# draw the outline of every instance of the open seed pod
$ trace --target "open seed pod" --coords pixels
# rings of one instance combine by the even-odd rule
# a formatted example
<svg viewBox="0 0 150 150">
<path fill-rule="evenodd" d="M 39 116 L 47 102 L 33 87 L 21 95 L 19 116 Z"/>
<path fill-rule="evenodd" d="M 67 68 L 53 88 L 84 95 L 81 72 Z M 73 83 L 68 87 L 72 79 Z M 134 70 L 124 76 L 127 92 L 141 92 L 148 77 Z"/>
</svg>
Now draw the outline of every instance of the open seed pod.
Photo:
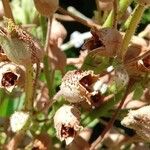
<svg viewBox="0 0 150 150">
<path fill-rule="evenodd" d="M 144 47 L 139 45 L 133 44 L 128 47 L 128 51 L 126 53 L 124 61 L 125 61 L 125 67 L 127 71 L 130 75 L 139 75 L 146 72 L 150 72 L 150 56 L 149 49 L 148 47 Z M 136 60 L 135 59 L 135 58 L 140 58 Z"/>
<path fill-rule="evenodd" d="M 54 119 L 54 125 L 56 130 L 57 136 L 61 141 L 65 140 L 67 145 L 71 143 L 76 135 L 77 135 L 77 132 L 81 129 L 80 122 L 80 112 L 76 107 L 67 105 L 63 105 L 63 106 L 59 108 L 55 114 Z"/>
<path fill-rule="evenodd" d="M 55 12 L 57 9 L 59 5 L 59 0 L 34 0 L 34 2 L 35 6 L 39 13 L 45 16 L 50 16 L 55 13 Z"/>
<path fill-rule="evenodd" d="M 23 80 L 24 82 L 25 75 L 24 71 L 17 65 L 11 62 L 0 62 L 0 88 L 3 88 L 10 92 L 17 86 L 23 87 L 22 86 L 24 85 Z"/>
<path fill-rule="evenodd" d="M 130 112 L 128 114 L 121 122 L 122 125 L 135 130 L 138 135 L 145 141 L 146 141 L 150 142 L 150 127 L 149 129 L 150 125 L 150 106 L 145 106 L 139 109 L 135 110 L 128 111 Z"/>
<path fill-rule="evenodd" d="M 112 57 L 115 56 L 121 45 L 122 41 L 122 37 L 120 33 L 120 32 L 115 29 L 109 28 L 104 28 L 99 30 L 95 29 L 94 29 L 91 31 L 92 35 L 93 35 L 91 39 L 89 39 L 86 43 L 85 41 L 84 48 L 95 52 L 96 52 L 96 53 L 101 55 L 102 56 L 108 56 Z"/>
<path fill-rule="evenodd" d="M 94 103 L 100 102 L 100 104 L 103 100 L 102 91 L 101 93 L 101 88 L 103 84 L 103 83 L 100 82 L 99 79 L 98 75 L 96 75 L 90 70 L 88 71 L 74 70 L 72 71 L 68 71 L 65 75 L 62 80 L 62 83 L 60 87 L 60 90 L 55 98 L 56 98 L 59 96 L 63 96 L 68 102 L 73 103 L 78 103 L 82 101 L 86 101 L 89 105 L 94 106 Z"/>
<path fill-rule="evenodd" d="M 11 61 L 15 63 L 20 65 L 24 65 L 24 66 L 29 64 L 34 63 L 40 62 L 43 56 L 43 52 L 38 42 L 32 38 L 32 36 L 20 27 L 19 26 L 14 24 L 12 20 L 10 19 L 5 18 L 5 21 L 7 25 L 7 28 L 2 30 L 1 28 L 0 31 L 0 43 L 4 51 L 4 52 Z"/>
</svg>

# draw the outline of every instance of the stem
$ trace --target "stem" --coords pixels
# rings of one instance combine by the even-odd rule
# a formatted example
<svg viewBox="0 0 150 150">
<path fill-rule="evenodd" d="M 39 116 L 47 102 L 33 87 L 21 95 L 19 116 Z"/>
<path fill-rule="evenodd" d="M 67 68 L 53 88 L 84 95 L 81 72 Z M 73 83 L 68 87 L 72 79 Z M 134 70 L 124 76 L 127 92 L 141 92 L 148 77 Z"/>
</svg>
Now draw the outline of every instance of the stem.
<svg viewBox="0 0 150 150">
<path fill-rule="evenodd" d="M 49 95 L 50 99 L 53 95 L 52 92 L 53 94 L 52 90 L 53 92 L 53 77 L 54 79 L 53 75 L 53 71 L 50 70 L 49 59 L 48 54 L 49 46 L 49 42 L 51 31 L 51 27 L 53 16 L 49 17 L 48 19 L 47 32 L 45 46 L 44 51 L 45 49 L 44 64 L 44 71 L 47 84 L 47 86 L 49 91 Z"/>
<path fill-rule="evenodd" d="M 9 2 L 9 0 L 2 0 L 2 2 L 4 9 L 5 16 L 8 18 L 11 18 L 13 21 L 14 23 L 14 20 L 11 8 Z"/>
<path fill-rule="evenodd" d="M 120 19 L 122 17 L 126 10 L 133 0 L 120 0 L 119 5 L 118 19 Z M 104 24 L 103 23 L 103 27 L 112 27 L 114 18 L 114 10 L 112 10 L 108 16 Z"/>
<path fill-rule="evenodd" d="M 70 16 L 78 22 L 90 28 L 94 28 L 94 27 L 99 29 L 101 26 L 100 25 L 96 24 L 90 19 L 87 20 L 83 19 L 82 18 L 77 16 L 72 13 L 71 13 L 63 8 L 61 7 L 59 7 L 58 11 L 65 15 L 66 15 Z"/>
<path fill-rule="evenodd" d="M 120 49 L 122 53 L 122 58 L 123 58 L 126 52 L 130 41 L 132 37 L 135 32 L 137 26 L 140 20 L 145 9 L 145 7 L 141 5 L 138 4 L 136 7 L 134 12 L 133 12 L 131 20 L 129 26 L 127 30 L 124 38 L 123 41 L 121 49 Z"/>
<path fill-rule="evenodd" d="M 26 71 L 25 86 L 25 92 L 26 96 L 25 101 L 25 110 L 32 110 L 33 104 L 33 88 L 34 90 L 33 85 L 33 70 L 32 63 L 26 66 Z"/>
<path fill-rule="evenodd" d="M 117 25 L 118 17 L 118 1 L 116 0 L 114 0 L 113 4 L 113 8 L 114 12 L 113 10 L 114 13 L 113 18 L 114 16 L 113 21 L 113 26 L 116 30 L 117 29 Z"/>
<path fill-rule="evenodd" d="M 112 128 L 113 124 L 114 123 L 116 118 L 124 103 L 126 99 L 131 88 L 133 84 L 129 84 L 132 82 L 129 82 L 124 95 L 117 109 L 112 117 L 112 118 L 108 123 L 106 127 L 102 133 L 91 145 L 91 146 L 90 150 L 98 149 L 98 148 L 100 144 L 104 138 L 104 137 L 108 131 Z"/>
</svg>

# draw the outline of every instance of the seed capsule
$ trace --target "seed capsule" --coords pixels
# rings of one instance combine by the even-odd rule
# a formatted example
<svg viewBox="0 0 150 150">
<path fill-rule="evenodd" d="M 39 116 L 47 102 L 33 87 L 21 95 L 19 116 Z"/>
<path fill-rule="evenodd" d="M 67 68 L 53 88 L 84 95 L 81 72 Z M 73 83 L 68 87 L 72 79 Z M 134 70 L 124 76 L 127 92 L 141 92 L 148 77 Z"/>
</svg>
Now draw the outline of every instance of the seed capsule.
<svg viewBox="0 0 150 150">
<path fill-rule="evenodd" d="M 80 123 L 80 112 L 76 107 L 67 105 L 64 105 L 60 108 L 59 108 L 55 114 L 54 119 L 54 124 L 56 131 L 57 136 L 61 141 L 65 140 L 66 142 L 66 144 L 70 144 L 73 140 L 77 133 L 80 129 L 81 128 Z"/>
<path fill-rule="evenodd" d="M 150 106 L 145 106 L 139 109 L 135 110 L 128 111 L 130 112 L 128 114 L 121 122 L 122 125 L 135 130 L 138 135 L 144 140 L 150 142 Z"/>
<path fill-rule="evenodd" d="M 45 16 L 52 16 L 50 15 L 54 14 L 57 9 L 59 4 L 59 0 L 34 0 L 34 3 L 36 8 L 39 12 L 41 14 Z"/>
<path fill-rule="evenodd" d="M 150 0 L 138 0 L 138 3 L 143 6 L 150 6 Z"/>
</svg>

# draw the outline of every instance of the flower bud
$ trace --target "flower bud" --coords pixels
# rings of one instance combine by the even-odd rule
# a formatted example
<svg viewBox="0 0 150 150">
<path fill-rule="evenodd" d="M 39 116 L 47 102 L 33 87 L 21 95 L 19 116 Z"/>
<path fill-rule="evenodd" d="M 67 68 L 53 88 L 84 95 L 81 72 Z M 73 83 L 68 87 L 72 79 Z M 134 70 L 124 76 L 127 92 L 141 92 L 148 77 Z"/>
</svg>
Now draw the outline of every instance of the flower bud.
<svg viewBox="0 0 150 150">
<path fill-rule="evenodd" d="M 58 96 L 64 96 L 64 97 L 68 102 L 73 103 L 78 103 L 82 101 L 86 101 L 89 105 L 92 105 L 97 102 L 101 102 L 102 100 L 101 91 L 97 89 L 93 88 L 95 87 L 94 85 L 98 80 L 99 77 L 93 73 L 94 72 L 90 70 L 88 71 L 75 70 L 71 71 L 68 71 L 65 75 L 62 80 L 62 83 L 60 87 L 60 91 L 58 92 Z"/>
<path fill-rule="evenodd" d="M 0 43 L 4 51 L 4 52 L 11 61 L 17 64 L 22 65 L 28 65 L 32 63 L 36 63 L 40 61 L 42 59 L 43 53 L 43 52 L 38 42 L 34 40 L 33 39 L 28 33 L 17 25 L 15 25 L 11 19 L 4 18 L 7 24 L 7 28 L 5 31 L 5 32 L 0 29 Z"/>
<path fill-rule="evenodd" d="M 39 12 L 41 14 L 45 16 L 52 16 L 50 15 L 54 14 L 57 9 L 59 4 L 59 0 L 34 0 L 34 3 L 36 8 Z"/>
<path fill-rule="evenodd" d="M 19 66 L 11 62 L 0 62 L 0 88 L 3 88 L 10 92 L 17 86 L 23 86 L 22 80 L 23 82 L 25 74 L 24 72 Z"/>
<path fill-rule="evenodd" d="M 144 140 L 150 142 L 150 127 L 149 129 L 150 125 L 150 106 L 145 106 L 139 109 L 135 110 L 128 111 L 130 112 L 128 114 L 121 122 L 122 125 L 135 130 L 138 135 Z"/>
<path fill-rule="evenodd" d="M 17 132 L 23 130 L 24 130 L 28 127 L 30 123 L 30 118 L 29 120 L 30 114 L 28 112 L 18 111 L 19 112 L 16 111 L 10 118 L 10 123 L 11 129 L 13 132 Z"/>
<path fill-rule="evenodd" d="M 59 108 L 55 114 L 54 119 L 54 125 L 56 130 L 57 136 L 61 141 L 65 140 L 67 145 L 71 143 L 79 130 L 80 130 L 81 126 L 80 125 L 80 112 L 76 107 L 67 105 L 64 105 L 60 108 Z"/>
</svg>

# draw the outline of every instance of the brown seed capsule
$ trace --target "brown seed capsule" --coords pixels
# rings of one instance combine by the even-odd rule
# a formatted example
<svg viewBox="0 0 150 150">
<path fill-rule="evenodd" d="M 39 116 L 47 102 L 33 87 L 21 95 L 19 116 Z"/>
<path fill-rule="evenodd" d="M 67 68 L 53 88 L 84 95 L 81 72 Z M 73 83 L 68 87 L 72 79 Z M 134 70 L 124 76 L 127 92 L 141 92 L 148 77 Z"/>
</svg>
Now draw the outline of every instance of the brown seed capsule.
<svg viewBox="0 0 150 150">
<path fill-rule="evenodd" d="M 99 30 L 95 29 L 91 31 L 91 32 L 93 36 L 92 38 L 87 41 L 84 45 L 84 49 L 85 48 L 89 50 L 96 51 L 98 53 L 104 52 L 103 53 L 102 55 L 112 56 L 111 57 L 115 56 L 121 45 L 122 41 L 122 37 L 120 33 L 120 32 L 115 29 L 109 28 L 104 28 Z"/>
<path fill-rule="evenodd" d="M 55 12 L 57 9 L 59 5 L 59 0 L 34 0 L 34 3 L 36 8 L 39 12 L 41 14 L 45 16 L 50 16 L 55 13 Z"/>
<path fill-rule="evenodd" d="M 59 108 L 55 114 L 54 119 L 54 125 L 56 130 L 57 136 L 61 141 L 65 140 L 67 145 L 71 143 L 79 130 L 81 129 L 80 122 L 80 112 L 76 107 L 67 105 L 64 105 L 60 108 Z"/>
<path fill-rule="evenodd" d="M 113 7 L 113 2 L 109 1 L 99 1 L 99 4 L 100 10 L 105 11 L 110 11 Z"/>
<path fill-rule="evenodd" d="M 121 124 L 129 128 L 134 129 L 139 136 L 145 141 L 146 141 L 150 142 L 150 106 L 145 106 L 139 109 L 135 110 L 133 110 L 129 111 L 128 115 L 121 121 Z"/>
<path fill-rule="evenodd" d="M 5 89 L 10 92 L 17 86 L 23 86 L 23 85 L 22 81 L 25 79 L 23 79 L 25 75 L 24 76 L 24 71 L 17 65 L 11 62 L 0 62 L 0 87 Z"/>
<path fill-rule="evenodd" d="M 88 71 L 75 70 L 71 71 L 68 71 L 65 75 L 62 80 L 62 83 L 60 87 L 60 91 L 58 92 L 58 96 L 64 96 L 65 99 L 69 102 L 74 103 L 78 103 L 82 101 L 86 101 L 89 105 L 94 105 L 94 104 L 102 101 L 101 90 L 97 88 L 97 84 L 96 86 L 94 86 L 98 80 L 98 75 L 96 75 L 90 70 Z M 100 85 L 99 87 L 101 88 Z"/>
<path fill-rule="evenodd" d="M 3 31 L 1 28 L 0 31 L 0 43 L 4 51 L 4 52 L 11 61 L 17 64 L 22 65 L 28 65 L 32 63 L 35 63 L 40 62 L 43 56 L 43 52 L 41 48 L 39 43 L 35 40 L 33 39 L 31 35 L 17 25 L 15 25 L 11 19 L 9 19 L 5 18 L 6 24 L 7 24 L 7 28 Z"/>
</svg>

